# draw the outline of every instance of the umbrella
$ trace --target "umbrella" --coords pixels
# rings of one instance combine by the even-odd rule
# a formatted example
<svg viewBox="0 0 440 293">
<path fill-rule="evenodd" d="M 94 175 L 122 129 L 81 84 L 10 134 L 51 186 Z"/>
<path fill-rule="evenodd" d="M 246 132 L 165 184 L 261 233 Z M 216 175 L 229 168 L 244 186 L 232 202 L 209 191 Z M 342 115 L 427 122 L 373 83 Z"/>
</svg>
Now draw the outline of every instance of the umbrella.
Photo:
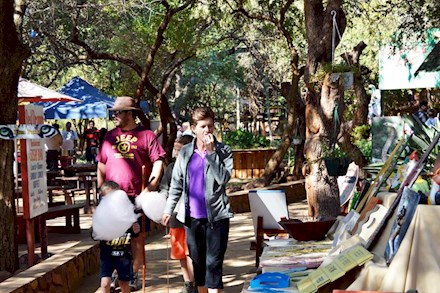
<svg viewBox="0 0 440 293">
<path fill-rule="evenodd" d="M 53 102 L 62 101 L 83 102 L 79 99 L 77 99 L 65 94 L 63 94 L 45 87 L 35 84 L 24 78 L 20 78 L 18 86 L 18 98 L 19 103 L 26 102 Z"/>
</svg>

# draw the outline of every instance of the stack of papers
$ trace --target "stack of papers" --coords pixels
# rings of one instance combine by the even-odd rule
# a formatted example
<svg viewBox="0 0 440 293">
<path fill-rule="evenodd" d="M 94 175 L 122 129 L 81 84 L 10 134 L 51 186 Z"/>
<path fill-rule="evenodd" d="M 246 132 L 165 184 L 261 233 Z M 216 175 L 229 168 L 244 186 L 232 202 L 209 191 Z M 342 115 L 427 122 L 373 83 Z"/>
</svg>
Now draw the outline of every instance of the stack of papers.
<svg viewBox="0 0 440 293">
<path fill-rule="evenodd" d="M 288 245 L 281 246 L 275 245 L 270 245 L 264 248 L 260 260 L 260 266 L 264 272 L 269 271 L 280 271 L 288 269 L 301 267 L 310 268 L 315 268 L 319 266 L 329 253 L 331 249 L 331 241 L 310 241 L 308 242 L 302 242 L 292 243 Z"/>
<path fill-rule="evenodd" d="M 360 245 L 358 245 L 344 252 L 339 255 L 330 263 L 320 267 L 298 282 L 297 283 L 297 288 L 300 293 L 312 293 L 317 291 L 321 287 L 330 282 L 332 282 L 341 277 L 350 270 L 365 263 L 373 258 L 373 254 Z"/>
</svg>

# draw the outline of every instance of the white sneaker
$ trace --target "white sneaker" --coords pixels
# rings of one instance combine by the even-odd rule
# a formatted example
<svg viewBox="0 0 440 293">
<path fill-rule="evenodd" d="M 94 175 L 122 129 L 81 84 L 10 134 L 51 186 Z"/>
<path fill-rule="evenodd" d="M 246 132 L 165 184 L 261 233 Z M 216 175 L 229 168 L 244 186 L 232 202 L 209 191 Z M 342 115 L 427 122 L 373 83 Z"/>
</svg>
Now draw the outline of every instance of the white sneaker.
<svg viewBox="0 0 440 293">
<path fill-rule="evenodd" d="M 113 272 L 111 279 L 110 292 L 114 292 L 118 286 L 118 277 L 116 272 Z"/>
</svg>

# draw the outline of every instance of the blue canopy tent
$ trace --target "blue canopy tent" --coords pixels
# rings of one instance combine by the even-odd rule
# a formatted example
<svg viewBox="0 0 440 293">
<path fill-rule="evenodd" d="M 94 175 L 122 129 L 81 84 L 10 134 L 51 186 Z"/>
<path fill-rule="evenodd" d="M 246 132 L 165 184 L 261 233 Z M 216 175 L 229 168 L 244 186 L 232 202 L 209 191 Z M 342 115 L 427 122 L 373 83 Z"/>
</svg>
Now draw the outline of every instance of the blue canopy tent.
<svg viewBox="0 0 440 293">
<path fill-rule="evenodd" d="M 74 77 L 60 89 L 61 93 L 74 97 L 83 101 L 82 103 L 72 102 L 43 103 L 41 104 L 44 108 L 45 119 L 81 119 L 104 118 L 108 116 L 108 112 L 107 109 L 112 107 L 114 103 L 114 98 L 100 91 L 79 77 Z M 149 111 L 148 102 L 142 100 L 141 107 L 144 112 L 145 113 Z"/>
</svg>

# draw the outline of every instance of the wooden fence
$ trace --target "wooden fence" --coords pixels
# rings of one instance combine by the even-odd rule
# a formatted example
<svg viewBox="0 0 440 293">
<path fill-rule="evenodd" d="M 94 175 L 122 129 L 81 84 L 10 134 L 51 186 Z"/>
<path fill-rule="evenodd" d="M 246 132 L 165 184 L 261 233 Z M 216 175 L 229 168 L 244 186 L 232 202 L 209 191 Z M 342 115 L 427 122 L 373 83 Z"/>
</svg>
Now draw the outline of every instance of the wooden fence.
<svg viewBox="0 0 440 293">
<path fill-rule="evenodd" d="M 275 149 L 249 149 L 247 150 L 233 150 L 233 165 L 232 178 L 244 179 L 255 178 L 261 178 L 264 173 L 264 169 L 268 161 L 271 157 L 275 151 Z"/>
</svg>

